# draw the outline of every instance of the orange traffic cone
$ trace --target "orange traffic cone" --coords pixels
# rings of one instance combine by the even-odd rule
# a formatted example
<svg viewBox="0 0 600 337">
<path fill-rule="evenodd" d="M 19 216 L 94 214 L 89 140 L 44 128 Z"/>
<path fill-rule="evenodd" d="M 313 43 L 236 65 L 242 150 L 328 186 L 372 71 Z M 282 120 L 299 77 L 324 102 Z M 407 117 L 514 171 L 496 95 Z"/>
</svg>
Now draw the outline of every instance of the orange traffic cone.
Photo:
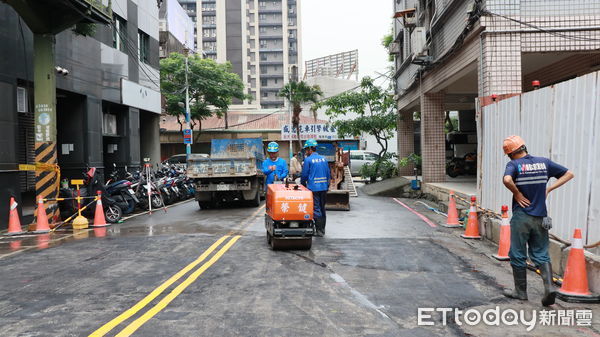
<svg viewBox="0 0 600 337">
<path fill-rule="evenodd" d="M 508 255 L 510 248 L 510 224 L 508 216 L 508 205 L 503 205 L 501 209 L 502 213 L 502 223 L 500 229 L 500 237 L 499 244 L 498 253 L 492 256 L 498 260 L 505 261 L 511 259 Z"/>
<path fill-rule="evenodd" d="M 101 198 L 101 191 L 97 191 L 96 204 L 95 212 L 95 216 L 93 225 L 90 225 L 90 227 L 105 227 L 111 225 L 106 222 L 102 203 Z"/>
<path fill-rule="evenodd" d="M 461 234 L 461 237 L 468 239 L 482 239 L 479 233 L 479 229 L 478 214 L 476 208 L 476 196 L 471 196 L 471 204 L 469 213 L 468 218 L 467 226 L 466 226 L 464 234 Z"/>
<path fill-rule="evenodd" d="M 575 229 L 573 241 L 570 250 L 561 288 L 557 292 L 557 296 L 561 299 L 568 302 L 593 302 L 598 300 L 597 296 L 592 295 L 588 287 L 588 283 L 581 229 Z"/>
<path fill-rule="evenodd" d="M 16 235 L 25 233 L 22 230 L 19 215 L 17 209 L 18 204 L 13 197 L 10 198 L 9 212 L 9 216 L 8 231 L 5 235 Z"/>
<path fill-rule="evenodd" d="M 44 199 L 40 197 L 38 200 L 37 218 L 37 222 L 35 231 L 32 233 L 48 233 L 50 230 L 48 219 L 45 208 L 43 200 Z"/>
<path fill-rule="evenodd" d="M 447 218 L 447 222 L 444 226 L 442 223 L 442 226 L 449 228 L 454 228 L 461 227 L 461 224 L 459 223 L 458 214 L 454 192 L 455 191 L 450 191 L 449 194 L 449 201 Z"/>
</svg>

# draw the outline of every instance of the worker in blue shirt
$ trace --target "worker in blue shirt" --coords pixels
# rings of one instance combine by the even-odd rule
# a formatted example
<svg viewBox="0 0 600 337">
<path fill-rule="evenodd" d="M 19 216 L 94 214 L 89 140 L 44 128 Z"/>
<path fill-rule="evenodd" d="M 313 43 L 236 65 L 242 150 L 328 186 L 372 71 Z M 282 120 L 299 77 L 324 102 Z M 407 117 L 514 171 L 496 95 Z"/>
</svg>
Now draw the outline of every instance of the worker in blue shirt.
<svg viewBox="0 0 600 337">
<path fill-rule="evenodd" d="M 329 188 L 330 174 L 330 170 L 329 165 L 326 159 L 318 154 L 316 148 L 318 144 L 314 139 L 309 139 L 304 143 L 305 157 L 301 177 L 301 184 L 305 186 L 313 192 L 314 214 L 314 218 L 317 236 L 325 236 L 326 216 L 325 205 L 327 192 Z"/>
<path fill-rule="evenodd" d="M 267 150 L 269 157 L 268 159 L 264 160 L 262 166 L 263 172 L 266 176 L 266 181 L 265 186 L 272 183 L 277 180 L 283 180 L 288 174 L 287 162 L 283 159 L 278 157 L 279 151 L 279 145 L 275 142 L 270 142 L 267 147 Z"/>
<path fill-rule="evenodd" d="M 510 249 L 509 254 L 515 286 L 513 291 L 508 290 L 504 291 L 504 296 L 515 299 L 527 300 L 527 267 L 526 263 L 529 247 L 529 258 L 540 270 L 544 286 L 544 295 L 542 299 L 542 305 L 547 306 L 554 304 L 557 291 L 553 285 L 551 261 L 548 252 L 549 240 L 548 231 L 551 227 L 551 220 L 547 217 L 546 198 L 549 193 L 573 178 L 574 174 L 566 168 L 544 157 L 536 157 L 529 155 L 523 139 L 518 136 L 510 136 L 504 140 L 503 147 L 504 151 L 512 161 L 507 163 L 503 180 L 504 185 L 513 193 L 512 209 L 513 213 L 510 223 L 511 231 Z M 557 179 L 554 183 L 547 187 L 548 180 L 553 177 Z"/>
</svg>

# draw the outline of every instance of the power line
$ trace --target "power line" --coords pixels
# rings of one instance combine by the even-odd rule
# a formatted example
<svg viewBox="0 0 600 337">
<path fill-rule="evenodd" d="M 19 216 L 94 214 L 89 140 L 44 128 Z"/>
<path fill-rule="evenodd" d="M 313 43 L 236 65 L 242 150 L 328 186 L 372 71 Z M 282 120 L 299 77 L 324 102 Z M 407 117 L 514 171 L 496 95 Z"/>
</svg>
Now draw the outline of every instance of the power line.
<svg viewBox="0 0 600 337">
<path fill-rule="evenodd" d="M 483 11 L 483 14 L 488 14 L 488 15 L 500 17 L 505 19 L 528 27 L 537 30 L 541 32 L 571 40 L 578 41 L 600 41 L 600 39 L 591 37 L 589 35 L 577 36 L 573 36 L 559 32 L 551 31 L 548 30 L 530 23 L 503 15 L 487 11 Z"/>
</svg>

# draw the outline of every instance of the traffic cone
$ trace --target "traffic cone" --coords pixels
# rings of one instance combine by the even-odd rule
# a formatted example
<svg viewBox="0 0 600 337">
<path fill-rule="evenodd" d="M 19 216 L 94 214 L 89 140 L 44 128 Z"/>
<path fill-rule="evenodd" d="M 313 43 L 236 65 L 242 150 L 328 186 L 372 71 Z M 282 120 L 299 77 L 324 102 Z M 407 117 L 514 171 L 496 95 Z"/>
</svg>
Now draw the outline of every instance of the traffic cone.
<svg viewBox="0 0 600 337">
<path fill-rule="evenodd" d="M 464 234 L 461 234 L 461 237 L 468 239 L 482 239 L 479 233 L 479 229 L 478 214 L 476 208 L 476 197 L 471 195 L 471 204 L 469 213 L 468 218 L 467 226 L 466 226 Z"/>
<path fill-rule="evenodd" d="M 37 222 L 35 230 L 35 231 L 32 232 L 38 234 L 44 233 L 46 233 L 50 232 L 50 229 L 46 212 L 43 200 L 44 199 L 40 197 L 38 200 L 37 218 Z"/>
<path fill-rule="evenodd" d="M 101 191 L 97 191 L 96 203 L 95 214 L 93 225 L 90 225 L 90 227 L 105 227 L 110 225 L 106 223 L 103 207 L 101 199 Z"/>
<path fill-rule="evenodd" d="M 19 215 L 17 209 L 18 204 L 13 197 L 10 198 L 9 211 L 9 215 L 8 232 L 4 235 L 10 235 L 8 236 L 21 234 L 25 233 L 22 230 Z"/>
<path fill-rule="evenodd" d="M 573 240 L 569 254 L 561 288 L 557 292 L 557 296 L 562 300 L 569 302 L 577 302 L 584 303 L 588 302 L 592 303 L 597 301 L 598 297 L 591 294 L 588 287 L 588 283 L 585 258 L 584 253 L 581 229 L 575 229 Z"/>
<path fill-rule="evenodd" d="M 461 227 L 461 224 L 459 222 L 458 214 L 454 192 L 455 191 L 450 191 L 449 194 L 449 201 L 447 218 L 447 222 L 445 225 L 441 225 L 448 228 L 454 228 Z"/>
<path fill-rule="evenodd" d="M 498 260 L 505 261 L 510 260 L 510 257 L 508 255 L 510 248 L 510 224 L 508 214 L 508 205 L 503 205 L 501 209 L 502 213 L 502 223 L 500 229 L 500 235 L 498 253 L 492 256 Z"/>
</svg>

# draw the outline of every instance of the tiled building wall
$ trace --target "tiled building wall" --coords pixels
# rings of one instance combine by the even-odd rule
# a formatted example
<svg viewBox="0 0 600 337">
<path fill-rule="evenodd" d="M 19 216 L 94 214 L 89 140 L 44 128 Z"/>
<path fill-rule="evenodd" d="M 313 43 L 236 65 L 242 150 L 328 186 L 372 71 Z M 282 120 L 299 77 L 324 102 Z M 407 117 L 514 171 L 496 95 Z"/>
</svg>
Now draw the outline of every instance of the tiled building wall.
<svg viewBox="0 0 600 337">
<path fill-rule="evenodd" d="M 444 182 L 446 177 L 445 168 L 445 140 L 444 125 L 445 121 L 444 100 L 444 93 L 439 92 L 421 95 L 421 138 L 422 160 L 422 174 L 424 182 Z"/>
<path fill-rule="evenodd" d="M 399 159 L 406 157 L 414 152 L 414 126 L 413 115 L 412 111 L 406 110 L 404 111 L 400 111 L 397 123 L 398 145 L 398 155 Z M 399 167 L 399 175 L 412 175 L 414 172 L 414 165 L 410 164 L 410 165 L 403 167 Z"/>
</svg>

